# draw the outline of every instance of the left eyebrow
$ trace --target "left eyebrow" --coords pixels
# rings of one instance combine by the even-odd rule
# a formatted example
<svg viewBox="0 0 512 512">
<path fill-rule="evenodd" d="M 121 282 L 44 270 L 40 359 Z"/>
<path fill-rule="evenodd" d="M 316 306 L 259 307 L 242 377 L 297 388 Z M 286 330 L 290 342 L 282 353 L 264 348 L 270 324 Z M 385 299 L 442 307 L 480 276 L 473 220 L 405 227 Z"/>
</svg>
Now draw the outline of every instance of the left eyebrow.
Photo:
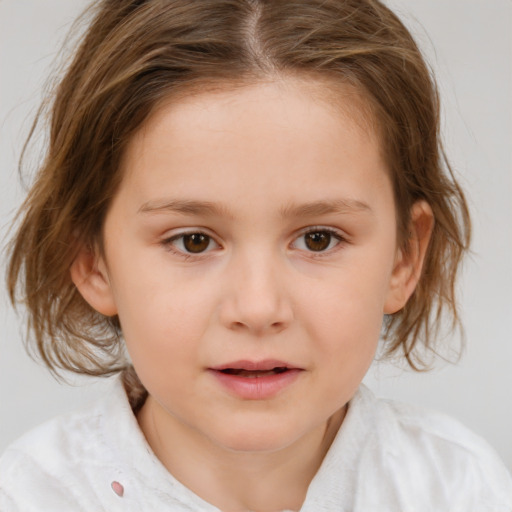
<svg viewBox="0 0 512 512">
<path fill-rule="evenodd" d="M 283 218 L 317 216 L 331 214 L 337 214 L 358 213 L 360 212 L 373 214 L 373 211 L 368 204 L 358 200 L 348 199 L 334 199 L 336 200 L 317 201 L 295 205 L 293 204 L 286 206 L 280 210 L 280 213 Z"/>
</svg>

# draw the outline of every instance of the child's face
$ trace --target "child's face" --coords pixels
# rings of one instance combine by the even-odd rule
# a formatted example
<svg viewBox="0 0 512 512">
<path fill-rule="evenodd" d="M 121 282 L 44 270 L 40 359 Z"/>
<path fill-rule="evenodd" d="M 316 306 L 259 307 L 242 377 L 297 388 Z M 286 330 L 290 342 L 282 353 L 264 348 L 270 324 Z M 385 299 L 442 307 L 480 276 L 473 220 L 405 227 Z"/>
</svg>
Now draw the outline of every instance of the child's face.
<svg viewBox="0 0 512 512">
<path fill-rule="evenodd" d="M 106 314 L 118 314 L 131 358 L 140 378 L 150 394 L 157 421 L 175 426 L 222 447 L 238 450 L 277 450 L 324 428 L 328 419 L 352 398 L 375 354 L 384 313 L 397 310 L 397 272 L 396 221 L 392 186 L 380 154 L 377 137 L 357 116 L 352 97 L 346 96 L 347 109 L 334 108 L 316 98 L 320 85 L 284 81 L 217 93 L 206 93 L 160 108 L 129 145 L 123 164 L 124 178 L 104 225 L 105 259 L 98 264 L 107 277 L 102 304 L 96 306 Z M 258 373 L 240 370 L 269 370 L 274 367 L 287 367 L 283 373 Z"/>
</svg>

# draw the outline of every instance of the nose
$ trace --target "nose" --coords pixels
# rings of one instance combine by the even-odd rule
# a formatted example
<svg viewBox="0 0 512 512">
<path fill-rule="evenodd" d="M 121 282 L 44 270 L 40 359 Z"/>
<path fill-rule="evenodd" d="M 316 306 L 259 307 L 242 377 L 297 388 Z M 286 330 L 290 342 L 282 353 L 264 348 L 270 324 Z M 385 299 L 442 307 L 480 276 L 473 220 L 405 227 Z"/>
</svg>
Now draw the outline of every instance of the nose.
<svg viewBox="0 0 512 512">
<path fill-rule="evenodd" d="M 247 332 L 257 336 L 281 332 L 289 326 L 293 318 L 293 310 L 288 288 L 286 284 L 285 272 L 277 257 L 254 253 L 239 256 L 236 260 L 231 262 L 228 280 L 220 309 L 220 318 L 222 323 L 231 330 Z"/>
</svg>

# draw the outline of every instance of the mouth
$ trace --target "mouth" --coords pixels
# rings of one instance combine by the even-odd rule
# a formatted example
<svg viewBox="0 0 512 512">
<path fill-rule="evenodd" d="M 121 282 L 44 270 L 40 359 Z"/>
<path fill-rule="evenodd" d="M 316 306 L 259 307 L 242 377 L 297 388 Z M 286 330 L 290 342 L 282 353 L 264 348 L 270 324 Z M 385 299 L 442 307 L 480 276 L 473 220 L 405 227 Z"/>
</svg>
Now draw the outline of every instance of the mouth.
<svg viewBox="0 0 512 512">
<path fill-rule="evenodd" d="M 304 369 L 281 361 L 273 360 L 266 360 L 262 361 L 238 361 L 215 367 L 209 369 L 223 387 L 231 393 L 242 399 L 257 400 L 263 400 L 272 398 L 286 388 L 290 386 L 297 379 Z"/>
<path fill-rule="evenodd" d="M 235 361 L 222 365 L 211 368 L 213 370 L 227 375 L 231 375 L 252 378 L 280 374 L 293 370 L 302 370 L 302 368 L 296 367 L 285 362 L 277 360 L 269 360 L 256 361 L 246 360 Z"/>
<path fill-rule="evenodd" d="M 291 370 L 287 367 L 275 367 L 269 370 L 252 370 L 233 368 L 227 368 L 219 371 L 224 374 L 237 376 L 249 378 L 259 378 L 267 376 L 281 374 Z"/>
</svg>

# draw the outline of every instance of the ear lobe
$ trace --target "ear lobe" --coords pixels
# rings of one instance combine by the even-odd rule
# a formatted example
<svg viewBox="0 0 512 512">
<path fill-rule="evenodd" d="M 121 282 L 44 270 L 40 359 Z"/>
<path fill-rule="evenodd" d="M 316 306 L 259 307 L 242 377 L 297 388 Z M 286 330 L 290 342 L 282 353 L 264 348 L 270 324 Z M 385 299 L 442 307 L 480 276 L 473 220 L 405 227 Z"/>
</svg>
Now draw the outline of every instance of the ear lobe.
<svg viewBox="0 0 512 512">
<path fill-rule="evenodd" d="M 409 237 L 404 247 L 397 250 L 397 255 L 390 282 L 390 286 L 384 308 L 384 314 L 393 314 L 403 308 L 412 294 L 421 276 L 424 261 L 430 240 L 434 224 L 434 218 L 432 210 L 429 204 L 426 201 L 422 200 L 415 203 L 411 210 L 411 217 L 409 229 Z"/>
<path fill-rule="evenodd" d="M 103 258 L 99 256 L 98 251 L 91 249 L 90 247 L 82 246 L 71 266 L 70 271 L 71 279 L 84 299 L 97 311 L 106 316 L 113 316 L 117 314 L 117 309 L 108 275 L 107 268 Z"/>
</svg>

